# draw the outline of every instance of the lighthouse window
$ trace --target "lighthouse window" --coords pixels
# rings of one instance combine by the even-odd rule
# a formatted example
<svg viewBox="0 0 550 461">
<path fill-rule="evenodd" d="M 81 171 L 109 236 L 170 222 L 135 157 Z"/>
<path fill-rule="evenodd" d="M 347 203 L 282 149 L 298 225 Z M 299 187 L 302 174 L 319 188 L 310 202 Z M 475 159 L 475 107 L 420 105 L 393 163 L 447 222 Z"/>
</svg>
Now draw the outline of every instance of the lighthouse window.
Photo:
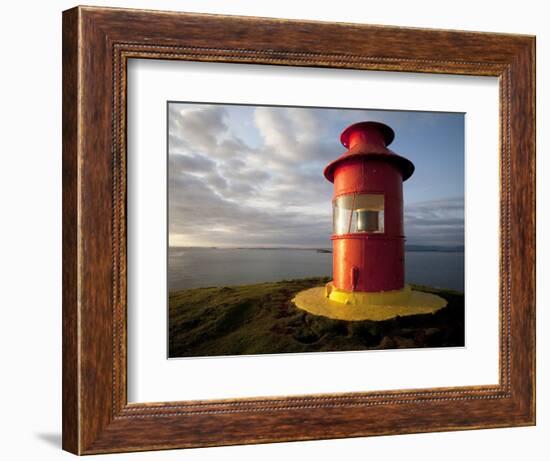
<svg viewBox="0 0 550 461">
<path fill-rule="evenodd" d="M 333 233 L 337 235 L 355 233 L 384 233 L 384 198 L 383 194 L 351 194 L 339 197 L 333 201 Z"/>
</svg>

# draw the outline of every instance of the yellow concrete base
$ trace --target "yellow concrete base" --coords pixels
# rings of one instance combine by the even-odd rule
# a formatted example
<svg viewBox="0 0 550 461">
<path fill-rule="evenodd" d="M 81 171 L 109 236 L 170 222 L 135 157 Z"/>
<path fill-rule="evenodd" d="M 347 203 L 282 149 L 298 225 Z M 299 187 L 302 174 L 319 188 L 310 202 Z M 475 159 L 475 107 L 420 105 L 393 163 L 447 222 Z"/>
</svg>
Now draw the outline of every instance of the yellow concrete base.
<svg viewBox="0 0 550 461">
<path fill-rule="evenodd" d="M 447 305 L 447 301 L 439 296 L 429 293 L 412 290 L 410 286 L 406 286 L 403 290 L 373 293 L 361 292 L 346 292 L 335 288 L 330 282 L 326 287 L 317 287 L 301 291 L 295 297 L 293 301 L 297 307 L 310 313 L 335 319 L 356 321 L 363 320 L 371 320 L 378 321 L 391 319 L 400 316 L 434 313 Z"/>
</svg>

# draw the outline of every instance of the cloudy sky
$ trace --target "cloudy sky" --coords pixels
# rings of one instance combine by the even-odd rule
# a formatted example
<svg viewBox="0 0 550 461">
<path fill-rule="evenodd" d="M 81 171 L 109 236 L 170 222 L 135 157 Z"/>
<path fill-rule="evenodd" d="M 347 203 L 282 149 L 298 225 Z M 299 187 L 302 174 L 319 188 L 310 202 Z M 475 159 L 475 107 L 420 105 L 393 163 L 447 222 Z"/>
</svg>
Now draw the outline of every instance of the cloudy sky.
<svg viewBox="0 0 550 461">
<path fill-rule="evenodd" d="M 394 129 L 396 136 L 390 148 L 411 160 L 417 167 L 412 177 L 404 183 L 405 229 L 408 244 L 423 245 L 464 245 L 464 114 L 370 110 L 251 106 L 170 102 L 168 107 L 169 203 L 169 242 L 171 246 L 268 247 L 330 247 L 332 214 L 331 205 L 332 185 L 321 175 L 325 165 L 346 151 L 339 141 L 340 132 L 347 126 L 358 121 L 371 120 L 386 123 Z"/>
</svg>

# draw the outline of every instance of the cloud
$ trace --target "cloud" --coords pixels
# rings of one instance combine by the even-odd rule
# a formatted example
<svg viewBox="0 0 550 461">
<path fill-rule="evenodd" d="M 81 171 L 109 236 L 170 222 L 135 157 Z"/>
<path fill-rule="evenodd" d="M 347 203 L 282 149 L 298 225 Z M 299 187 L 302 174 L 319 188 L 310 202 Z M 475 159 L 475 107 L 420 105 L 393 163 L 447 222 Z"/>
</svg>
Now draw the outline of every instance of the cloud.
<svg viewBox="0 0 550 461">
<path fill-rule="evenodd" d="M 339 134 L 343 127 L 358 119 L 371 118 L 360 111 L 324 110 L 297 108 L 209 105 L 177 103 L 169 106 L 169 231 L 171 244 L 205 246 L 293 246 L 330 247 L 332 185 L 321 175 L 325 165 L 342 153 L 343 149 L 339 142 Z M 428 236 L 438 242 L 463 241 L 463 219 L 459 218 L 463 204 L 458 201 L 443 201 L 412 205 L 406 212 L 406 227 L 410 243 L 426 242 Z"/>
<path fill-rule="evenodd" d="M 193 242 L 197 245 L 230 246 L 275 246 L 279 245 L 302 246 L 328 246 L 328 239 L 330 231 L 330 215 L 305 220 L 302 213 L 289 211 L 282 209 L 276 212 L 231 201 L 215 193 L 209 182 L 192 176 L 172 175 L 169 181 L 169 232 L 172 239 Z"/>
<path fill-rule="evenodd" d="M 194 106 L 196 105 L 184 106 L 180 104 L 171 104 L 169 107 L 169 148 L 171 153 L 179 149 L 189 149 L 191 148 L 208 151 L 217 145 L 217 137 L 222 133 L 226 132 L 228 128 L 224 120 L 227 114 L 226 109 L 222 106 L 210 105 Z"/>
<path fill-rule="evenodd" d="M 404 218 L 405 230 L 408 243 L 413 244 L 436 245 L 464 245 L 464 199 L 460 197 L 456 198 L 432 200 L 409 205 L 405 207 Z"/>
</svg>

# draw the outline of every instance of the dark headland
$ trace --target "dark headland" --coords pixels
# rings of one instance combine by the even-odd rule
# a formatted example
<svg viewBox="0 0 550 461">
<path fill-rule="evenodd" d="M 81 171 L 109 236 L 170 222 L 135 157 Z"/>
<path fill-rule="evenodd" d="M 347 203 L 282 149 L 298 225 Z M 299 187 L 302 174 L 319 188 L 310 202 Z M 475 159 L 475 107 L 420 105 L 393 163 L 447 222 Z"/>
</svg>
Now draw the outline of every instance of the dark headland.
<svg viewBox="0 0 550 461">
<path fill-rule="evenodd" d="M 310 278 L 270 283 L 226 287 L 196 288 L 169 293 L 169 357 L 187 357 L 233 355 L 268 354 L 386 349 L 464 346 L 464 295 L 459 292 L 413 285 L 413 289 L 434 293 L 446 299 L 449 304 L 436 313 L 395 318 L 387 321 L 346 321 L 311 315 L 295 307 L 291 300 L 301 290 L 327 283 L 329 278 Z"/>
</svg>

